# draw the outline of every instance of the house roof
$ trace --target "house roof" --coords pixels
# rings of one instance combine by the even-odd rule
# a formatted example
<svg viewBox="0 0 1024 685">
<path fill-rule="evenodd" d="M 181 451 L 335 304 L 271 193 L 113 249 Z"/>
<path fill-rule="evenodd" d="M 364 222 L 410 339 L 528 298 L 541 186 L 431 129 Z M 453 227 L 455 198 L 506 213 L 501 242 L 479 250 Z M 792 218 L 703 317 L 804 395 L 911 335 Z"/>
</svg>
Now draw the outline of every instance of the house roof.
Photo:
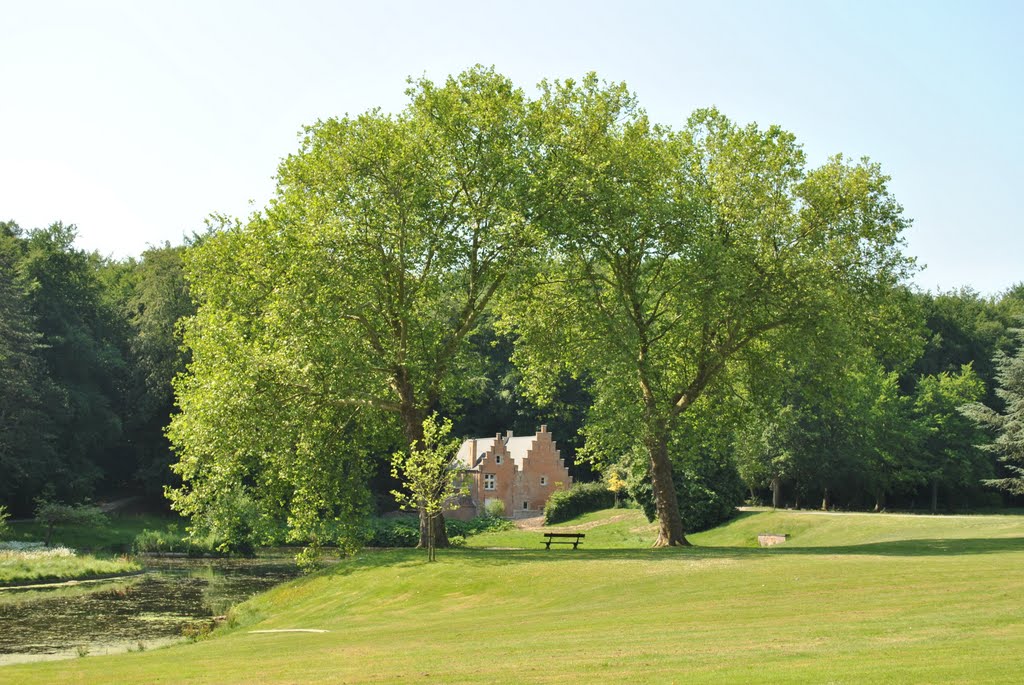
<svg viewBox="0 0 1024 685">
<path fill-rule="evenodd" d="M 487 452 L 494 446 L 495 436 L 465 440 L 460 447 L 455 458 L 457 462 L 464 464 L 471 464 L 474 468 L 483 456 Z M 524 460 L 536 439 L 536 435 L 531 436 L 513 437 L 504 436 L 501 438 L 511 458 L 518 468 L 522 469 Z M 476 445 L 476 454 L 472 454 L 474 441 Z"/>
<path fill-rule="evenodd" d="M 460 447 L 455 457 L 456 462 L 464 464 L 469 464 L 475 468 L 480 459 L 493 443 L 494 437 L 491 438 L 480 438 L 465 440 Z M 471 455 L 474 441 L 477 447 L 476 454 Z"/>
<path fill-rule="evenodd" d="M 512 437 L 503 439 L 510 455 L 517 467 L 522 469 L 524 461 L 537 436 L 526 436 L 524 437 Z"/>
</svg>

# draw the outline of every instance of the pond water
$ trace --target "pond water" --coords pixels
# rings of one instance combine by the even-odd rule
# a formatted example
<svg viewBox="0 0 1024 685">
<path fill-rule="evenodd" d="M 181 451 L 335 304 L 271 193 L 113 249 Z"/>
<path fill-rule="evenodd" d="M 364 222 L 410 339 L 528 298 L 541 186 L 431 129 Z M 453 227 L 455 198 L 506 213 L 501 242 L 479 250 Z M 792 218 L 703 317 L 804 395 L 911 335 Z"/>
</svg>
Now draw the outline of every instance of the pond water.
<svg viewBox="0 0 1024 685">
<path fill-rule="evenodd" d="M 145 559 L 145 574 L 108 581 L 38 588 L 13 588 L 0 590 L 0 665 L 19 662 L 121 652 L 155 647 L 182 640 L 184 631 L 210 621 L 211 617 L 223 615 L 232 606 L 283 581 L 299 575 L 291 557 L 265 559 Z"/>
</svg>

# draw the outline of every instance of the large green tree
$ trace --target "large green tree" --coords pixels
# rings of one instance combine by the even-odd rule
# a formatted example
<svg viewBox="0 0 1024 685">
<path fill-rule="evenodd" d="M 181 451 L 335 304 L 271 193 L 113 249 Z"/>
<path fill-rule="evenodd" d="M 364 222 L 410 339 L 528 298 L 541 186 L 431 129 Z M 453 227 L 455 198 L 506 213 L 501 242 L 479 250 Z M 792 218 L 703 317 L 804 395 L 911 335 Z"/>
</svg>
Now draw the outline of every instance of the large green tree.
<svg viewBox="0 0 1024 685">
<path fill-rule="evenodd" d="M 1007 472 L 1005 476 L 987 480 L 987 484 L 1015 495 L 1024 495 L 1024 331 L 1017 330 L 1018 347 L 1015 354 L 997 353 L 995 360 L 997 387 L 995 393 L 1002 406 L 1001 411 L 976 402 L 962 408 L 962 412 L 980 426 L 994 433 L 994 440 L 982 447 L 989 452 L 995 454 Z"/>
<path fill-rule="evenodd" d="M 57 223 L 46 228 L 30 230 L 19 241 L 16 277 L 25 295 L 24 302 L 39 334 L 37 356 L 55 392 L 46 391 L 45 410 L 53 430 L 39 438 L 48 442 L 58 457 L 45 478 L 56 496 L 68 499 L 78 499 L 92 495 L 97 485 L 115 486 L 124 482 L 125 460 L 122 429 L 125 403 L 127 324 L 105 294 L 103 274 L 110 266 L 110 261 L 75 248 L 76 227 Z"/>
<path fill-rule="evenodd" d="M 906 223 L 878 165 L 835 157 L 817 169 L 807 169 L 803 152 L 791 134 L 777 127 L 738 126 L 715 110 L 699 110 L 678 133 L 652 124 L 623 85 L 606 86 L 591 76 L 583 81 L 545 84 L 540 103 L 540 134 L 545 151 L 534 207 L 554 247 L 528 296 L 509 309 L 508 320 L 521 337 L 516 357 L 539 388 L 547 371 L 566 369 L 593 377 L 597 406 L 614 407 L 617 424 L 646 450 L 660 530 L 655 545 L 687 545 L 674 484 L 668 445 L 680 420 L 729 366 L 760 342 L 800 333 L 809 341 L 829 322 L 844 321 L 853 335 L 858 328 L 849 322 L 867 319 L 909 267 L 899 248 Z"/>
<path fill-rule="evenodd" d="M 921 434 L 919 451 L 922 470 L 930 487 L 930 509 L 937 511 L 940 487 L 953 488 L 972 485 L 991 475 L 993 466 L 976 445 L 982 440 L 978 428 L 960 412 L 960 407 L 977 402 L 984 396 L 984 384 L 968 363 L 955 374 L 944 372 L 919 378 L 914 397 L 914 412 Z"/>
<path fill-rule="evenodd" d="M 15 511 L 23 514 L 30 511 L 31 500 L 58 469 L 57 455 L 54 449 L 55 429 L 52 413 L 53 405 L 60 405 L 60 396 L 48 373 L 41 357 L 43 341 L 30 307 L 25 285 L 19 276 L 18 265 L 22 257 L 24 244 L 20 228 L 12 222 L 0 223 L 0 369 L 4 370 L 0 376 L 0 500 L 12 506 Z"/>
<path fill-rule="evenodd" d="M 300 150 L 280 164 L 277 194 L 266 211 L 249 222 L 208 238 L 188 260 L 189 276 L 200 307 L 185 336 L 194 354 L 189 373 L 176 384 L 180 409 L 169 432 L 180 460 L 175 467 L 184 484 L 170 493 L 177 509 L 198 518 L 216 509 L 216 492 L 241 482 L 249 500 L 272 516 L 272 502 L 285 501 L 290 522 L 355 511 L 341 500 L 358 489 L 355 476 L 338 483 L 321 482 L 320 472 L 287 470 L 292 487 L 338 499 L 311 504 L 296 497 L 273 497 L 256 485 L 273 464 L 290 463 L 294 454 L 310 450 L 331 474 L 344 465 L 349 476 L 359 471 L 367 432 L 383 442 L 393 428 L 406 449 L 423 442 L 423 419 L 452 397 L 463 395 L 478 366 L 468 341 L 496 294 L 517 276 L 534 243 L 522 205 L 529 186 L 530 149 L 524 95 L 505 78 L 478 67 L 438 85 L 423 79 L 409 87 L 410 104 L 397 116 L 371 111 L 356 117 L 324 120 L 308 128 Z M 445 543 L 442 515 L 430 528 Z M 336 431 L 339 444 L 318 443 L 329 430 Z M 424 538 L 429 526 L 420 520 Z"/>
</svg>

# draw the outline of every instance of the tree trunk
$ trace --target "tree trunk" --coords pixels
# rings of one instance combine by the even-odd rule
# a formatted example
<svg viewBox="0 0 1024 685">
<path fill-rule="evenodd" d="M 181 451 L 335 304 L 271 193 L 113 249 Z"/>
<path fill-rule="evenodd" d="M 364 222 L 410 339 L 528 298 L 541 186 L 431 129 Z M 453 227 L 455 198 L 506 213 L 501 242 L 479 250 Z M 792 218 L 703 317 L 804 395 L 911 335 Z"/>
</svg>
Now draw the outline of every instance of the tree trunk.
<svg viewBox="0 0 1024 685">
<path fill-rule="evenodd" d="M 938 495 L 939 483 L 937 478 L 933 478 L 931 486 L 931 513 L 937 513 Z"/>
<path fill-rule="evenodd" d="M 410 450 L 414 444 L 422 445 L 424 437 L 423 428 L 424 412 L 416 408 L 415 404 L 411 401 L 412 391 L 407 385 L 399 384 L 399 395 L 402 399 L 399 412 L 402 421 L 403 431 Z M 433 556 L 433 548 L 446 548 L 450 546 L 447 536 L 444 516 L 439 511 L 430 522 L 425 511 L 421 508 L 419 516 L 419 527 L 420 537 L 417 548 L 428 549 L 428 556 Z M 433 544 L 429 544 L 432 538 Z"/>
<path fill-rule="evenodd" d="M 827 511 L 829 507 L 829 492 L 828 488 L 824 488 L 822 501 L 821 506 L 821 511 Z"/>
<path fill-rule="evenodd" d="M 680 546 L 691 546 L 685 537 L 683 524 L 679 510 L 677 495 L 674 484 L 671 464 L 668 453 L 668 431 L 664 422 L 654 422 L 647 439 L 647 447 L 649 452 L 653 492 L 659 526 L 659 535 L 653 547 Z"/>
<path fill-rule="evenodd" d="M 772 507 L 775 509 L 781 508 L 781 482 L 780 478 L 776 477 L 771 480 L 770 486 L 772 493 Z"/>
<path fill-rule="evenodd" d="M 876 500 L 874 512 L 880 512 L 884 511 L 886 503 L 885 504 L 886 495 L 884 490 L 878 490 L 875 494 Z"/>
</svg>

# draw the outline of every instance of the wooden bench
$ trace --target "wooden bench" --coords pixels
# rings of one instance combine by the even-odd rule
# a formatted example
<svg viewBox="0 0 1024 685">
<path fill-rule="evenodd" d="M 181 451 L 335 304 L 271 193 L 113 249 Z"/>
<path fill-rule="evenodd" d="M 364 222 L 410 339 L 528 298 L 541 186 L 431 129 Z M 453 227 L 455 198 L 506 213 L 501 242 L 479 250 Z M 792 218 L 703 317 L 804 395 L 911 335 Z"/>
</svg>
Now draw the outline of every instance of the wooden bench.
<svg viewBox="0 0 1024 685">
<path fill-rule="evenodd" d="M 553 544 L 572 544 L 573 549 L 577 549 L 581 539 L 585 538 L 585 533 L 543 533 L 547 540 L 542 542 L 546 545 L 546 549 L 550 550 L 550 546 Z M 573 538 L 573 540 L 557 540 L 554 538 Z"/>
</svg>

